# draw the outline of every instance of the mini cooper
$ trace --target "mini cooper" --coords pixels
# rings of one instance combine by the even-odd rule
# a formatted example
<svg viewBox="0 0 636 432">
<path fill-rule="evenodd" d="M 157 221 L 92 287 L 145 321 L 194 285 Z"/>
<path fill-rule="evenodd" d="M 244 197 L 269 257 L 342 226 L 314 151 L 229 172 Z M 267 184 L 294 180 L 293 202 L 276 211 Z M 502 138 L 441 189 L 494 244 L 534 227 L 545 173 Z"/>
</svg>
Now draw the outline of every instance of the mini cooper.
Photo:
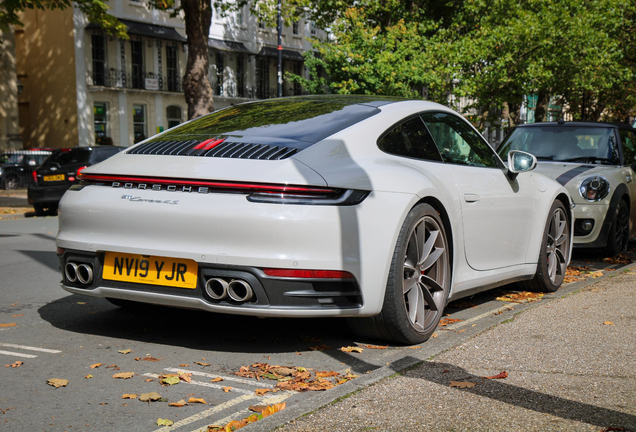
<svg viewBox="0 0 636 432">
<path fill-rule="evenodd" d="M 534 172 L 540 172 L 556 180 L 568 190 L 574 203 L 574 248 L 597 248 L 610 257 L 626 250 L 629 240 L 636 235 L 636 226 L 633 222 L 636 215 L 636 172 L 636 130 L 625 124 L 559 121 L 554 123 L 540 123 L 521 125 L 513 129 L 499 148 L 499 155 L 506 155 L 512 150 L 520 150 L 534 154 L 539 163 Z"/>
</svg>

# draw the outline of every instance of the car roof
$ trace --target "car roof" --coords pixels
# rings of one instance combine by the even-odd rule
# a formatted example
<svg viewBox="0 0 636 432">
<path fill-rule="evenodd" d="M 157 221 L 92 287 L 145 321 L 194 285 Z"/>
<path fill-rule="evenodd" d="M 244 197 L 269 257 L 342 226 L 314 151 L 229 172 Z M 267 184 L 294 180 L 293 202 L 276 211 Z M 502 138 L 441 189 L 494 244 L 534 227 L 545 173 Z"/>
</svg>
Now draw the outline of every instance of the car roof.
<svg viewBox="0 0 636 432">
<path fill-rule="evenodd" d="M 602 128 L 613 127 L 617 127 L 623 129 L 631 130 L 636 132 L 636 129 L 632 128 L 629 124 L 624 123 L 608 122 L 596 122 L 574 121 L 568 121 L 564 122 L 542 122 L 527 124 L 522 124 L 515 126 L 518 127 L 529 128 L 536 127 L 581 127 Z"/>
</svg>

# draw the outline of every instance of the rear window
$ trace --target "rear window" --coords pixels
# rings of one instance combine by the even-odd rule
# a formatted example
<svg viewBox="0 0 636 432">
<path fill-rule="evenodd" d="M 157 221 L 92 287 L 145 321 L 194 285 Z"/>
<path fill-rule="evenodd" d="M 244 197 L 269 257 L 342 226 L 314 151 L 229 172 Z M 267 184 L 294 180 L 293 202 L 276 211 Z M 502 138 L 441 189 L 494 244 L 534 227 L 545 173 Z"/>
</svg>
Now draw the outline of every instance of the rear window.
<svg viewBox="0 0 636 432">
<path fill-rule="evenodd" d="M 88 163 L 91 153 L 91 151 L 87 149 L 74 149 L 70 151 L 63 151 L 55 152 L 46 160 L 46 165 L 57 164 L 63 165 L 78 164 L 84 164 Z"/>
<path fill-rule="evenodd" d="M 90 159 L 90 164 L 96 164 L 108 158 L 121 151 L 123 148 L 112 147 L 114 148 L 97 149 L 93 150 L 93 153 Z"/>
<path fill-rule="evenodd" d="M 226 136 L 248 139 L 252 142 L 267 141 L 274 139 L 315 143 L 333 134 L 380 112 L 378 108 L 369 105 L 353 104 L 337 98 L 330 99 L 293 98 L 289 99 L 264 101 L 233 106 L 194 120 L 174 129 L 151 141 L 202 141 L 211 137 Z M 299 142 L 301 148 L 309 147 Z"/>
</svg>

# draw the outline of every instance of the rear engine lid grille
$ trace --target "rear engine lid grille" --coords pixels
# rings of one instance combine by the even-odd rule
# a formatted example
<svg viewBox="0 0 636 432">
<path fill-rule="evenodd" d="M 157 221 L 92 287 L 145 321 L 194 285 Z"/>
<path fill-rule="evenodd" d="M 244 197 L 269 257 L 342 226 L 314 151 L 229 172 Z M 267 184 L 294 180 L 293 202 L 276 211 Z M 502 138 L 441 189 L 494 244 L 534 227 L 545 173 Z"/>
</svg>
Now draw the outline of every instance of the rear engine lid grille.
<svg viewBox="0 0 636 432">
<path fill-rule="evenodd" d="M 142 144 L 128 151 L 127 154 L 153 155 L 186 156 L 231 158 L 263 160 L 280 160 L 285 159 L 297 153 L 299 149 L 292 147 L 263 144 L 229 141 L 222 139 L 211 139 L 204 141 L 155 141 Z"/>
</svg>

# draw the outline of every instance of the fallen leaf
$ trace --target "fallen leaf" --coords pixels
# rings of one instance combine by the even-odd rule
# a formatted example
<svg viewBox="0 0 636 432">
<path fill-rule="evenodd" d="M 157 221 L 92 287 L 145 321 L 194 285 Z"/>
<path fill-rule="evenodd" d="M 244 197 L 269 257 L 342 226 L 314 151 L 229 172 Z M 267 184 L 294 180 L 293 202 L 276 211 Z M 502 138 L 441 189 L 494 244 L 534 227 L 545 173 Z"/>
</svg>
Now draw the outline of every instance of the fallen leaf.
<svg viewBox="0 0 636 432">
<path fill-rule="evenodd" d="M 54 379 L 49 379 L 47 382 L 48 384 L 57 388 L 61 387 L 65 387 L 68 385 L 69 381 L 65 379 L 61 379 L 53 378 Z"/>
<path fill-rule="evenodd" d="M 92 369 L 98 368 L 99 367 L 103 365 L 103 363 L 97 363 L 93 364 L 89 367 Z"/>
<path fill-rule="evenodd" d="M 606 321 L 602 324 L 607 325 L 614 325 L 614 323 L 610 321 Z"/>
<path fill-rule="evenodd" d="M 191 381 L 191 373 L 180 373 L 179 375 L 179 379 L 188 383 L 192 382 Z"/>
<path fill-rule="evenodd" d="M 151 382 L 155 380 L 151 378 L 150 378 L 146 379 L 145 378 L 145 382 Z"/>
<path fill-rule="evenodd" d="M 460 333 L 466 331 L 466 329 L 461 329 L 463 330 L 460 330 L 456 333 Z"/>
<path fill-rule="evenodd" d="M 99 405 L 106 405 L 109 403 L 99 403 Z"/>
<path fill-rule="evenodd" d="M 77 302 L 77 304 L 84 305 L 87 303 L 85 302 Z"/>
<path fill-rule="evenodd" d="M 117 365 L 115 364 L 111 365 L 105 367 L 107 368 L 112 368 L 117 370 L 119 369 Z"/>
<path fill-rule="evenodd" d="M 201 362 L 194 362 L 194 363 L 204 367 L 209 366 L 211 365 L 209 363 Z"/>
<path fill-rule="evenodd" d="M 212 382 L 218 382 L 223 381 L 223 378 L 219 377 L 217 377 L 210 380 Z"/>
<path fill-rule="evenodd" d="M 255 392 L 256 395 L 263 395 L 272 391 L 269 389 L 256 389 Z"/>
<path fill-rule="evenodd" d="M 157 425 L 162 426 L 171 426 L 175 423 L 173 421 L 166 419 L 159 418 L 156 423 Z"/>
<path fill-rule="evenodd" d="M 179 383 L 181 381 L 178 375 L 174 374 L 167 374 L 169 375 L 164 375 L 160 376 L 160 382 L 161 384 L 170 385 L 175 385 Z"/>
<path fill-rule="evenodd" d="M 179 367 L 189 367 L 189 364 L 180 364 Z"/>
<path fill-rule="evenodd" d="M 451 318 L 442 318 L 439 323 L 438 326 L 442 327 L 447 325 L 450 324 L 462 321 L 461 319 Z"/>
<path fill-rule="evenodd" d="M 17 368 L 18 367 L 22 366 L 24 363 L 21 361 L 16 361 L 12 364 L 5 365 L 5 367 Z"/>
<path fill-rule="evenodd" d="M 14 314 L 16 315 L 12 315 L 12 317 L 21 317 L 25 315 L 23 314 Z"/>
<path fill-rule="evenodd" d="M 316 345 L 318 346 L 309 347 L 309 350 L 314 351 L 318 351 L 331 350 L 333 349 L 329 346 L 323 343 L 324 344 Z"/>
<path fill-rule="evenodd" d="M 504 379 L 508 377 L 508 373 L 506 371 L 502 371 L 502 372 L 498 374 L 493 376 L 485 377 L 487 379 Z"/>
<path fill-rule="evenodd" d="M 539 301 L 543 297 L 543 293 L 531 292 L 525 291 L 520 292 L 515 292 L 505 293 L 501 296 L 496 298 L 496 300 L 507 302 L 522 303 L 526 303 Z"/>
<path fill-rule="evenodd" d="M 124 350 L 119 350 L 118 352 L 121 354 L 127 354 L 131 352 L 131 349 L 126 349 Z"/>
<path fill-rule="evenodd" d="M 184 399 L 182 399 L 177 402 L 173 402 L 168 404 L 169 406 L 178 407 L 182 407 L 187 405 L 187 404 Z"/>
<path fill-rule="evenodd" d="M 188 403 L 196 403 L 207 404 L 207 402 L 202 398 L 189 397 Z"/>
<path fill-rule="evenodd" d="M 383 346 L 375 345 L 366 344 L 365 347 L 371 349 L 379 349 L 383 350 L 384 349 L 388 349 L 388 344 L 387 346 Z"/>
<path fill-rule="evenodd" d="M 16 323 L 0 323 L 0 328 L 3 328 L 16 326 Z"/>
<path fill-rule="evenodd" d="M 270 369 L 270 371 L 276 374 L 283 376 L 290 376 L 296 373 L 296 369 L 294 369 L 286 367 L 274 367 Z"/>
<path fill-rule="evenodd" d="M 157 362 L 161 360 L 159 359 L 154 357 L 146 356 L 147 357 L 139 358 L 135 358 L 135 360 L 142 361 L 146 361 Z"/>
<path fill-rule="evenodd" d="M 89 374 L 85 376 L 85 379 L 89 379 L 93 378 L 93 375 Z"/>
<path fill-rule="evenodd" d="M 135 399 L 140 395 L 136 394 L 125 394 L 120 398 L 125 399 Z"/>
<path fill-rule="evenodd" d="M 433 339 L 434 338 L 438 337 L 438 334 L 434 332 L 432 335 Z"/>
<path fill-rule="evenodd" d="M 268 406 L 261 412 L 261 414 L 264 418 L 269 416 L 286 408 L 286 403 L 284 402 L 282 403 L 276 404 Z"/>
<path fill-rule="evenodd" d="M 158 393 L 154 392 L 149 392 L 151 393 L 146 393 L 142 394 L 139 396 L 139 400 L 144 402 L 151 401 L 155 401 L 161 399 L 161 397 Z"/>
<path fill-rule="evenodd" d="M 419 349 L 422 347 L 420 346 L 410 346 L 412 347 L 408 347 L 406 348 L 413 349 Z"/>
<path fill-rule="evenodd" d="M 230 386 L 227 387 L 223 387 L 223 391 L 227 393 L 233 388 Z"/>
<path fill-rule="evenodd" d="M 340 375 L 338 372 L 332 371 L 320 371 L 316 372 L 316 377 L 321 378 L 334 377 Z"/>
<path fill-rule="evenodd" d="M 132 378 L 135 374 L 134 372 L 123 372 L 115 374 L 111 377 L 118 379 L 120 378 L 123 379 L 128 379 Z"/>
<path fill-rule="evenodd" d="M 250 412 L 251 411 L 261 413 L 263 410 L 267 408 L 267 406 L 265 405 L 260 405 L 254 406 L 255 405 L 249 407 Z"/>
<path fill-rule="evenodd" d="M 363 348 L 351 346 L 347 346 L 349 347 L 342 347 L 339 349 L 343 352 L 351 353 L 352 352 L 361 353 L 363 352 Z"/>
<path fill-rule="evenodd" d="M 471 382 L 465 382 L 451 381 L 450 383 L 450 387 L 463 388 L 471 388 L 476 386 L 478 384 Z"/>
</svg>

